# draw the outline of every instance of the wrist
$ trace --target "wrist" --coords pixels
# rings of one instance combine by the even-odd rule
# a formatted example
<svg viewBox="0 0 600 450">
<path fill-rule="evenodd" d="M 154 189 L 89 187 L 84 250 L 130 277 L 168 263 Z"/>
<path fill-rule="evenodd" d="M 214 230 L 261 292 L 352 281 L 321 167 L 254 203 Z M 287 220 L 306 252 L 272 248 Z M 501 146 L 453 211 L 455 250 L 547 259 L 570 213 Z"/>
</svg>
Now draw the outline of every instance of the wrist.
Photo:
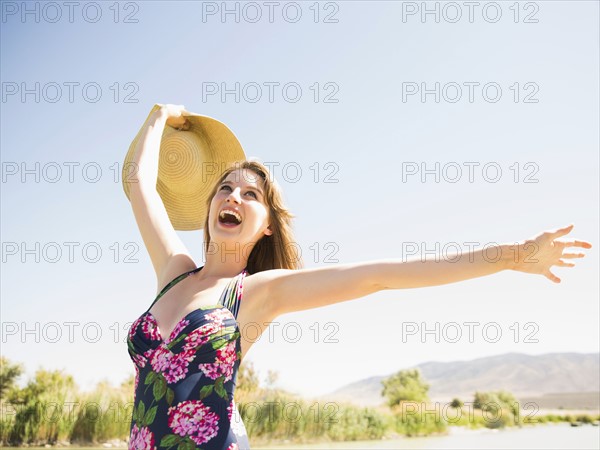
<svg viewBox="0 0 600 450">
<path fill-rule="evenodd" d="M 167 116 L 167 112 L 163 105 L 161 107 L 156 110 L 152 113 L 151 117 L 154 121 L 159 120 L 165 120 L 166 122 Z"/>
<path fill-rule="evenodd" d="M 510 244 L 503 244 L 499 245 L 499 250 L 501 254 L 501 259 L 500 259 L 503 270 L 515 270 L 518 262 L 518 243 L 512 243 Z"/>
<path fill-rule="evenodd" d="M 145 128 L 146 127 L 153 129 L 159 127 L 164 127 L 167 121 L 167 117 L 165 111 L 161 109 L 158 109 L 151 114 L 145 124 Z"/>
</svg>

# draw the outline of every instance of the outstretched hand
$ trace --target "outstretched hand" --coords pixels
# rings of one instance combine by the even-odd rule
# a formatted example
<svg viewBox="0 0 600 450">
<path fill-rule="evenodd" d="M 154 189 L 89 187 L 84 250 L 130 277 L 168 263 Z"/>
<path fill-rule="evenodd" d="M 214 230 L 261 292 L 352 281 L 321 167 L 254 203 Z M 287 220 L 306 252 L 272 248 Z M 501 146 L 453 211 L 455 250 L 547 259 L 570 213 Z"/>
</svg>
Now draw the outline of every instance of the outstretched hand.
<svg viewBox="0 0 600 450">
<path fill-rule="evenodd" d="M 563 252 L 567 247 L 591 248 L 593 246 L 588 242 L 574 239 L 562 240 L 557 239 L 567 234 L 572 230 L 574 225 L 572 224 L 568 226 L 551 231 L 546 231 L 539 234 L 532 238 L 519 242 L 516 254 L 513 255 L 513 269 L 519 271 L 527 273 L 543 275 L 555 283 L 560 283 L 562 280 L 551 272 L 550 268 L 555 265 L 561 267 L 575 267 L 574 263 L 565 261 L 565 259 L 572 259 L 585 257 L 585 253 Z"/>
</svg>

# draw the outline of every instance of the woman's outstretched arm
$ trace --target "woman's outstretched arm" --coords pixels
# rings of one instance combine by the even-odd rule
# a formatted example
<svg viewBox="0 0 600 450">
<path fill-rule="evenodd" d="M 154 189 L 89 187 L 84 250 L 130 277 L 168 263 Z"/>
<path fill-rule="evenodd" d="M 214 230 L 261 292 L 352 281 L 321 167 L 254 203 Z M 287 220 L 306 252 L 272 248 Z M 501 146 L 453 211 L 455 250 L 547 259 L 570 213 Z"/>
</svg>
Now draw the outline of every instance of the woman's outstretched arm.
<svg viewBox="0 0 600 450">
<path fill-rule="evenodd" d="M 381 290 L 415 288 L 442 285 L 493 274 L 505 270 L 512 270 L 543 275 L 555 283 L 561 280 L 549 271 L 551 266 L 573 267 L 573 263 L 567 263 L 564 259 L 581 258 L 585 254 L 562 252 L 567 247 L 591 248 L 591 244 L 585 241 L 573 240 L 559 241 L 555 239 L 569 233 L 573 225 L 564 228 L 540 233 L 536 237 L 511 244 L 503 244 L 470 251 L 464 254 L 449 255 L 444 258 L 433 256 L 405 261 L 398 259 L 388 259 L 297 270 L 276 269 L 255 274 L 257 285 L 263 285 L 264 289 L 260 289 L 268 300 L 272 317 L 291 312 L 324 306 L 365 296 Z"/>
</svg>

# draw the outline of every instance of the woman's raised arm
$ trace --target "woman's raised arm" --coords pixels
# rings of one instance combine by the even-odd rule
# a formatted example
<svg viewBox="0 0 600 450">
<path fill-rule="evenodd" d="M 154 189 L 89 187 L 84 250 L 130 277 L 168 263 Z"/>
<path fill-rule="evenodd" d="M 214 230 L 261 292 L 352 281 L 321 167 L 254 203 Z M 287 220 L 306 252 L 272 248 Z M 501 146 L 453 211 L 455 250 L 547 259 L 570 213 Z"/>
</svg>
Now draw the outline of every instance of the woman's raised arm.
<svg viewBox="0 0 600 450">
<path fill-rule="evenodd" d="M 185 271 L 195 268 L 194 262 L 187 249 L 177 234 L 171 223 L 161 198 L 156 188 L 158 169 L 160 144 L 165 125 L 176 126 L 181 125 L 186 120 L 181 114 L 184 110 L 182 105 L 162 105 L 160 109 L 154 112 L 145 123 L 132 160 L 136 171 L 133 178 L 134 182 L 130 182 L 130 199 L 135 218 L 143 240 L 153 265 L 157 278 L 157 292 L 169 281 Z"/>
</svg>

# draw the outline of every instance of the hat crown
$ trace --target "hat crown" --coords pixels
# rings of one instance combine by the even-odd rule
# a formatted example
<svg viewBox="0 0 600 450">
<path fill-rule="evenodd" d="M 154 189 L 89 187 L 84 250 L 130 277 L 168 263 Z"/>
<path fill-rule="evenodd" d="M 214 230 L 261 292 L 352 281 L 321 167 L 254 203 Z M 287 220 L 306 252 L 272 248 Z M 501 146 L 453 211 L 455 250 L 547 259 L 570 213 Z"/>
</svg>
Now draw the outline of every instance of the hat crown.
<svg viewBox="0 0 600 450">
<path fill-rule="evenodd" d="M 210 147 L 206 141 L 206 137 L 194 131 L 177 131 L 172 129 L 165 131 L 161 143 L 159 161 L 159 170 L 158 174 L 159 180 L 170 188 L 175 194 L 190 195 L 197 191 L 198 187 L 189 181 L 192 180 L 196 182 L 206 182 L 203 176 L 203 165 L 211 159 Z"/>
</svg>

